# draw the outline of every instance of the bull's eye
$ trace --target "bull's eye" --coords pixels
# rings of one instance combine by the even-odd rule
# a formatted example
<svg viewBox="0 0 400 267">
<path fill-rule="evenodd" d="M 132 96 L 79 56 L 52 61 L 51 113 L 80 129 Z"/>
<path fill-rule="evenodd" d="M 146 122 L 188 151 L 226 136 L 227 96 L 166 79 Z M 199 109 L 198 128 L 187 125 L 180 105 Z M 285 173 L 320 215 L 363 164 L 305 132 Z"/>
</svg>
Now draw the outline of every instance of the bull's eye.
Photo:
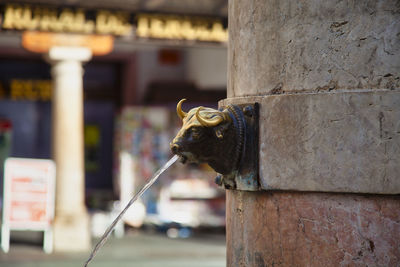
<svg viewBox="0 0 400 267">
<path fill-rule="evenodd" d="M 192 127 L 191 130 L 191 136 L 193 139 L 197 139 L 197 140 L 201 138 L 202 136 L 202 132 L 199 128 L 195 127 Z"/>
</svg>

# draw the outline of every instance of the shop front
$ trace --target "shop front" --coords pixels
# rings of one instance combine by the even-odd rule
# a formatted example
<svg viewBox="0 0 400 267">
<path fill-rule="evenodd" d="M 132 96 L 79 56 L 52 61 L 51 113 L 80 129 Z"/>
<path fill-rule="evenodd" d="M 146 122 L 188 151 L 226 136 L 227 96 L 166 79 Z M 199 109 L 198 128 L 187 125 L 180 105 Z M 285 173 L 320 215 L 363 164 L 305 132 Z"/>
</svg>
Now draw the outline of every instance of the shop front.
<svg viewBox="0 0 400 267">
<path fill-rule="evenodd" d="M 179 98 L 189 97 L 193 104 L 215 105 L 219 99 L 225 98 L 226 72 L 207 67 L 207 60 L 218 58 L 224 64 L 226 59 L 227 21 L 225 17 L 193 16 L 179 14 L 96 9 L 77 6 L 59 7 L 48 5 L 10 3 L 1 5 L 0 56 L 0 120 L 9 122 L 13 129 L 8 132 L 8 149 L 5 157 L 16 157 L 54 160 L 57 168 L 54 248 L 59 251 L 84 250 L 90 247 L 88 210 L 109 209 L 113 199 L 121 199 L 121 155 L 127 151 L 132 161 L 144 156 L 141 168 L 130 171 L 141 177 L 128 195 L 135 191 L 147 174 L 156 169 L 163 159 L 169 156 L 169 147 L 158 148 L 150 145 L 152 155 L 165 155 L 158 158 L 159 162 L 150 166 L 154 159 L 135 152 L 139 146 L 124 143 L 122 134 L 138 137 L 132 128 L 120 128 L 118 123 L 125 121 L 126 125 L 139 122 L 128 118 L 133 114 L 158 113 L 154 106 L 161 108 L 169 121 Z M 137 139 L 145 142 L 154 139 L 153 130 L 169 132 L 161 134 L 165 140 L 176 129 L 164 121 L 165 127 L 149 124 L 139 126 L 146 139 Z M 163 191 L 161 186 L 147 196 L 146 209 L 154 214 L 156 201 L 149 195 Z M 151 110 L 145 112 L 144 105 Z M 194 199 L 203 201 L 201 196 Z M 182 199 L 192 199 L 189 195 Z"/>
</svg>

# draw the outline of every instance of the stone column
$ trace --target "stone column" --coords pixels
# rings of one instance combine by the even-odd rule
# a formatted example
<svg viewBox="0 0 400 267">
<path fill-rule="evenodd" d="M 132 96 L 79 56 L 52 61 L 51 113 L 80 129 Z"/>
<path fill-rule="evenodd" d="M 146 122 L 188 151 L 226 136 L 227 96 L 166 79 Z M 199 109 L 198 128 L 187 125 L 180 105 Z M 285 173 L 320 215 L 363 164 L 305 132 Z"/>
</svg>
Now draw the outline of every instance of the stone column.
<svg viewBox="0 0 400 267">
<path fill-rule="evenodd" d="M 52 110 L 53 108 L 52 129 L 53 141 L 52 139 L 53 158 L 56 164 L 56 206 L 54 228 L 54 247 L 56 251 L 82 251 L 90 248 L 90 242 L 89 219 L 84 201 L 84 190 L 85 186 L 84 173 L 83 114 L 83 72 L 82 63 L 91 59 L 91 50 L 86 48 L 54 47 L 50 49 L 46 59 L 52 64 L 53 90 Z"/>
<path fill-rule="evenodd" d="M 396 266 L 400 260 L 400 23 L 399 4 L 394 0 L 342 1 L 306 0 L 302 1 L 280 0 L 229 0 L 228 98 L 219 104 L 260 102 L 260 142 L 259 155 L 260 191 L 252 192 L 227 190 L 227 266 Z"/>
</svg>

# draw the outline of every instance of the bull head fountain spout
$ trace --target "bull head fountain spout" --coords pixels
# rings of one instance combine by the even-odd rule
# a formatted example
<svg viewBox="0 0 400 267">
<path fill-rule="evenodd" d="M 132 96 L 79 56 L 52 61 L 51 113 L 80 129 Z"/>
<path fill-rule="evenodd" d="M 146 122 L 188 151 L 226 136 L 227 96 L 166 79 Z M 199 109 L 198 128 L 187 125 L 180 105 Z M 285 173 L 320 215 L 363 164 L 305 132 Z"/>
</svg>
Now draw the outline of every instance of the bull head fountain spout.
<svg viewBox="0 0 400 267">
<path fill-rule="evenodd" d="M 215 181 L 226 188 L 236 188 L 244 190 L 255 190 L 258 186 L 258 105 L 229 105 L 225 108 L 218 110 L 202 107 L 193 108 L 187 113 L 182 110 L 182 104 L 186 99 L 182 99 L 177 105 L 177 114 L 183 120 L 183 125 L 181 129 L 173 140 L 170 145 L 172 152 L 180 156 L 181 162 L 206 163 L 210 165 L 214 170 L 220 174 Z"/>
</svg>

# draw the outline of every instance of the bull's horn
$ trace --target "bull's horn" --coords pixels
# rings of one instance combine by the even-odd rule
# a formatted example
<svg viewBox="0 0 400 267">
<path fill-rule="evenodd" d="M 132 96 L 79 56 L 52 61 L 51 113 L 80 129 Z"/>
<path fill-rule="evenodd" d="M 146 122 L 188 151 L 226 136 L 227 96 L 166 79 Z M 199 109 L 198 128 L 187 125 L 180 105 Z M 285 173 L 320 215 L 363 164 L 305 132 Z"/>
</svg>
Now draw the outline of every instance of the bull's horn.
<svg viewBox="0 0 400 267">
<path fill-rule="evenodd" d="M 183 120 L 187 115 L 187 113 L 183 111 L 182 110 L 182 106 L 181 108 L 182 103 L 187 99 L 183 99 L 179 101 L 177 105 L 177 108 L 176 108 L 178 116 Z"/>
<path fill-rule="evenodd" d="M 213 117 L 215 118 L 209 119 L 203 118 L 200 114 L 201 109 L 203 109 L 204 108 L 200 106 L 196 112 L 196 117 L 200 124 L 207 127 L 211 127 L 215 126 L 219 124 L 224 120 L 224 116 L 222 114 L 218 114 L 218 116 Z"/>
</svg>

